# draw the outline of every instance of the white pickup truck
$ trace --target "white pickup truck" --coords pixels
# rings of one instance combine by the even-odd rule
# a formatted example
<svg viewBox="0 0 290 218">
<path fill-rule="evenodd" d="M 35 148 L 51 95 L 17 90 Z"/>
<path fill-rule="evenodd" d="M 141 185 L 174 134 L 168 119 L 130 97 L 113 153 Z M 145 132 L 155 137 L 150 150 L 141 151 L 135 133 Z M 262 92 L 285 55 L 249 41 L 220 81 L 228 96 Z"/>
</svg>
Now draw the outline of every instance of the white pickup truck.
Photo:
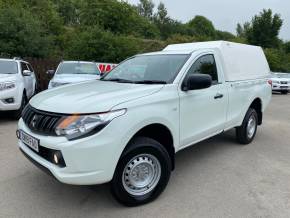
<svg viewBox="0 0 290 218">
<path fill-rule="evenodd" d="M 262 124 L 263 113 L 271 99 L 271 86 L 268 82 L 270 70 L 262 49 L 257 47 L 221 41 L 172 45 L 159 52 L 138 55 L 128 59 L 116 67 L 100 81 L 93 81 L 56 88 L 36 95 L 25 109 L 17 131 L 20 149 L 26 157 L 63 183 L 79 185 L 90 185 L 111 182 L 112 192 L 116 199 L 125 205 L 134 206 L 146 203 L 153 200 L 165 189 L 174 166 L 175 153 L 198 142 L 232 128 L 236 128 L 237 141 L 243 144 L 248 144 L 254 139 L 258 125 Z"/>
</svg>

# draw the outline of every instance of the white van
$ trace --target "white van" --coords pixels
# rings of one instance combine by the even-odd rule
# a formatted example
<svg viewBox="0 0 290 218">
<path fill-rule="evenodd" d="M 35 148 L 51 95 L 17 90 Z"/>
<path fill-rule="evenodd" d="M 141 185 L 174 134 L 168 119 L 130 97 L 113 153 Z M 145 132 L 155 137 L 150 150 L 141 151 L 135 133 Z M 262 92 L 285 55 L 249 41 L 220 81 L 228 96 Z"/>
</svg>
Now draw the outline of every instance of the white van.
<svg viewBox="0 0 290 218">
<path fill-rule="evenodd" d="M 222 41 L 220 42 L 210 42 L 170 45 L 162 51 L 134 56 L 120 64 L 99 81 L 94 81 L 62 87 L 43 92 L 34 97 L 26 108 L 19 122 L 17 134 L 21 151 L 33 162 L 39 165 L 61 182 L 78 185 L 90 185 L 111 182 L 111 190 L 116 199 L 125 205 L 134 206 L 146 203 L 156 198 L 165 189 L 175 165 L 175 153 L 198 142 L 235 127 L 237 140 L 241 144 L 250 144 L 257 133 L 257 127 L 262 124 L 263 114 L 271 98 L 271 86 L 268 81 L 270 70 L 262 49 L 258 47 Z"/>
</svg>

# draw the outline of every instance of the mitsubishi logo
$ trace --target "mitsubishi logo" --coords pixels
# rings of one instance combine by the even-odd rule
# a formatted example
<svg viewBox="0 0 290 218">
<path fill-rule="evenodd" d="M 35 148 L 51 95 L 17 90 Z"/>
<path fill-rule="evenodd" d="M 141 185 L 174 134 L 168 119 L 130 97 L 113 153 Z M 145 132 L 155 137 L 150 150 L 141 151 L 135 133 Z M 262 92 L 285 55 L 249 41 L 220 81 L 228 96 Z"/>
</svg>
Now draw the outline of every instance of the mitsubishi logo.
<svg viewBox="0 0 290 218">
<path fill-rule="evenodd" d="M 38 118 L 37 115 L 34 115 L 32 121 L 31 120 L 31 125 L 34 129 L 35 128 L 36 124 Z"/>
</svg>

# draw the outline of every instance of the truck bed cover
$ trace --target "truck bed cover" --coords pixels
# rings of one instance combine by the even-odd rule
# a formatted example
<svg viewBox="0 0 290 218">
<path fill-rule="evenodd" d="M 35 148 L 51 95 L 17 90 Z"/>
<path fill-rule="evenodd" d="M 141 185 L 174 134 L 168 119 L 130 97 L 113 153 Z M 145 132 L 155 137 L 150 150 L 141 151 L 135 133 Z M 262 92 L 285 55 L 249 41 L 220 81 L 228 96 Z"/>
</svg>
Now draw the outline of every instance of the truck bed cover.
<svg viewBox="0 0 290 218">
<path fill-rule="evenodd" d="M 226 81 L 237 81 L 254 79 L 258 79 L 262 78 L 269 77 L 270 73 L 270 69 L 264 53 L 261 47 L 242 44 L 224 41 L 215 41 L 211 42 L 188 43 L 168 45 L 163 51 L 187 51 L 191 50 L 193 52 L 197 50 L 204 49 L 209 49 L 216 50 L 220 55 L 224 70 L 225 78 Z"/>
</svg>

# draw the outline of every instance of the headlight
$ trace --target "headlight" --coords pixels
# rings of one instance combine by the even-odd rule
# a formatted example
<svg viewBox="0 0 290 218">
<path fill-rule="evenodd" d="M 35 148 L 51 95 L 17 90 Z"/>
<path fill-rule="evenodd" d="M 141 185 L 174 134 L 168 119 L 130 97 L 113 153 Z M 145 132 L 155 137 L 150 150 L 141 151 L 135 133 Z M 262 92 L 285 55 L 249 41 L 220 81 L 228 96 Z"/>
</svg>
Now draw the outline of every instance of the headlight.
<svg viewBox="0 0 290 218">
<path fill-rule="evenodd" d="M 60 122 L 56 128 L 56 134 L 59 136 L 64 136 L 68 138 L 70 140 L 79 138 L 94 134 L 102 129 L 109 123 L 114 119 L 125 114 L 126 113 L 126 109 L 122 109 L 120 110 L 112 111 L 104 113 L 95 114 L 87 115 L 75 115 L 69 116 L 62 118 Z"/>
<path fill-rule="evenodd" d="M 15 86 L 15 82 L 2 82 L 4 83 L 0 83 L 0 91 L 11 89 L 15 88 L 16 84 Z"/>
</svg>

